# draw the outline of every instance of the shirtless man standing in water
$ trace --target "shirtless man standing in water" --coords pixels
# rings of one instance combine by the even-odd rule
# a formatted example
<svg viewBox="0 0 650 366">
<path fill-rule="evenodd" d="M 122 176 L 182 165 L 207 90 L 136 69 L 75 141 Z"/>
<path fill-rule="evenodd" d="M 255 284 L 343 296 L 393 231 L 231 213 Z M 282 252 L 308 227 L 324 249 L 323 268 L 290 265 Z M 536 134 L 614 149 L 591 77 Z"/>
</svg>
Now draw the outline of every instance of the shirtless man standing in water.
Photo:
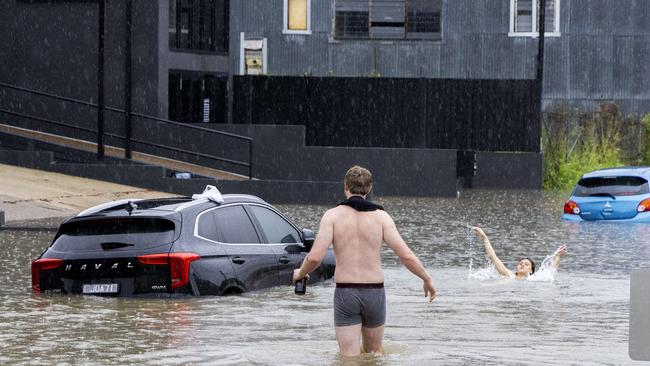
<svg viewBox="0 0 650 366">
<path fill-rule="evenodd" d="M 295 270 L 293 276 L 294 283 L 299 281 L 319 266 L 325 255 L 327 249 L 332 243 L 336 262 L 335 276 L 336 284 L 334 299 L 334 315 L 336 336 L 342 356 L 356 356 L 360 354 L 360 340 L 365 352 L 374 352 L 381 353 L 386 313 L 385 307 L 384 276 L 382 271 L 380 254 L 383 241 L 398 256 L 400 260 L 410 271 L 423 280 L 424 293 L 430 303 L 436 294 L 432 279 L 418 258 L 410 249 L 401 237 L 392 219 L 381 206 L 365 199 L 372 187 L 371 173 L 365 168 L 354 166 L 345 174 L 344 191 L 347 199 L 325 213 L 321 220 L 319 230 L 311 251 L 305 258 L 300 268 Z"/>
</svg>

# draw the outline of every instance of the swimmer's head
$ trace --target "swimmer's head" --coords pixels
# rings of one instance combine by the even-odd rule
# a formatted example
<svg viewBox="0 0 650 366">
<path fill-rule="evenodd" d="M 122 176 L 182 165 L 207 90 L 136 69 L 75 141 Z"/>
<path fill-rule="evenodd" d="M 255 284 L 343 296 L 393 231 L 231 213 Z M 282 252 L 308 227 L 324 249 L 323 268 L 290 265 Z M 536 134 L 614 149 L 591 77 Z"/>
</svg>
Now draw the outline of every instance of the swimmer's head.
<svg viewBox="0 0 650 366">
<path fill-rule="evenodd" d="M 517 265 L 516 276 L 521 277 L 525 277 L 534 274 L 535 270 L 535 265 L 534 261 L 527 257 L 525 258 L 520 259 Z"/>
<path fill-rule="evenodd" d="M 350 194 L 366 196 L 372 188 L 372 176 L 369 170 L 359 166 L 354 166 L 348 170 L 345 176 L 344 183 L 344 187 Z"/>
</svg>

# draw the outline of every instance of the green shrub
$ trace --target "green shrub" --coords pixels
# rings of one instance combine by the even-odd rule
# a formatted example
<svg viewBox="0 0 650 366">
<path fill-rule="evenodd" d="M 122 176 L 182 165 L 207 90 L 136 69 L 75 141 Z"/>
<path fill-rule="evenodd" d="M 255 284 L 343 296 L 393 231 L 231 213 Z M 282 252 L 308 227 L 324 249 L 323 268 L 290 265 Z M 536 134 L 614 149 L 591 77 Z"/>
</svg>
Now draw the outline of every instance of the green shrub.
<svg viewBox="0 0 650 366">
<path fill-rule="evenodd" d="M 544 154 L 544 178 L 543 187 L 547 189 L 570 190 L 584 173 L 602 168 L 625 165 L 622 161 L 620 145 L 621 139 L 621 131 L 624 121 L 620 116 L 616 105 L 608 103 L 600 105 L 597 111 L 588 113 L 579 113 L 572 109 L 565 106 L 559 106 L 545 115 L 542 134 L 542 150 Z"/>
<path fill-rule="evenodd" d="M 643 150 L 641 164 L 643 165 L 650 166 L 650 112 L 641 118 L 641 124 L 643 128 Z"/>
</svg>

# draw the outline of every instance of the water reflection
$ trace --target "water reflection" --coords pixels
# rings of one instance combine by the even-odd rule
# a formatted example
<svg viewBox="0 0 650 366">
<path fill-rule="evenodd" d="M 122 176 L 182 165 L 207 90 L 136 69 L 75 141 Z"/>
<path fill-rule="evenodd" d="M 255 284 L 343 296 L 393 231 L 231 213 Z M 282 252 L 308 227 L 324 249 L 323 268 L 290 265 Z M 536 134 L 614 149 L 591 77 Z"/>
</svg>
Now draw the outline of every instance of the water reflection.
<svg viewBox="0 0 650 366">
<path fill-rule="evenodd" d="M 390 251 L 384 251 L 388 313 L 384 356 L 366 355 L 352 362 L 356 365 L 473 364 L 502 365 L 517 364 L 633 364 L 627 355 L 629 270 L 650 267 L 650 226 L 641 224 L 565 223 L 560 217 L 564 196 L 532 192 L 473 192 L 460 199 L 391 198 L 378 200 L 393 215 L 403 235 L 434 276 L 439 293 L 433 304 L 426 302 L 419 281 L 399 264 Z M 0 231 L 0 320 L 4 325 L 0 338 L 2 364 L 25 363 L 276 365 L 343 365 L 349 361 L 339 358 L 333 328 L 332 305 L 333 283 L 310 286 L 305 297 L 293 296 L 290 286 L 231 297 L 214 297 L 158 300 L 65 296 L 31 296 L 30 262 L 46 248 L 53 234 L 49 232 Z M 482 244 L 469 232 L 468 225 L 483 226 L 500 258 L 511 269 L 522 254 L 540 262 L 562 243 L 570 248 L 553 280 L 540 282 L 468 278 L 470 261 L 479 269 L 486 265 Z M 302 227 L 317 228 L 319 219 L 327 206 L 279 206 Z"/>
</svg>

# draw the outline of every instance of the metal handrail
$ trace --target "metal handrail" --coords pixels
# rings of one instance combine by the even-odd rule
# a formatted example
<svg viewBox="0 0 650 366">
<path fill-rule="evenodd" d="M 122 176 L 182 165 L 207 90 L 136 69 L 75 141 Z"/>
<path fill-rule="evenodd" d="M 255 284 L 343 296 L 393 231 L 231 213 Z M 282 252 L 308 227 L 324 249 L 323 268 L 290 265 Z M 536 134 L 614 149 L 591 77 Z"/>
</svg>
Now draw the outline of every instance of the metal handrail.
<svg viewBox="0 0 650 366">
<path fill-rule="evenodd" d="M 248 163 L 236 160 L 229 159 L 187 150 L 178 148 L 175 148 L 146 141 L 137 139 L 130 139 L 134 142 L 145 145 L 182 153 L 199 157 L 216 160 L 240 166 L 249 167 Z M 2 113 L 49 123 L 59 126 L 73 128 L 84 131 L 84 132 L 95 133 L 96 130 L 65 123 L 25 114 L 15 112 L 0 108 L 0 113 Z M 108 132 L 104 134 L 113 138 L 124 139 L 124 137 L 119 135 Z"/>
<path fill-rule="evenodd" d="M 165 123 L 179 126 L 184 127 L 188 127 L 198 131 L 204 131 L 234 138 L 249 141 L 253 141 L 253 138 L 246 136 L 236 134 L 222 131 L 219 131 L 203 127 L 190 125 L 178 122 L 151 116 L 138 113 L 134 112 L 129 113 L 133 116 L 147 119 Z M 121 111 L 121 113 L 126 113 L 125 111 Z"/>
<path fill-rule="evenodd" d="M 44 118 L 30 115 L 22 113 L 12 111 L 0 108 L 0 112 L 3 113 L 19 117 L 40 121 L 45 122 L 59 126 L 64 127 L 74 128 L 86 132 L 96 132 L 96 130 L 91 129 L 79 126 L 69 124 Z"/>
<path fill-rule="evenodd" d="M 130 140 L 140 144 L 145 145 L 194 156 L 218 161 L 249 168 L 249 179 L 252 179 L 252 173 L 253 145 L 254 139 L 250 137 L 181 123 L 161 118 L 134 112 L 128 113 L 132 116 L 169 124 L 188 129 L 215 134 L 247 142 L 249 146 L 249 163 L 245 162 L 178 148 L 171 147 L 141 140 L 131 138 Z M 98 105 L 94 103 L 57 95 L 36 90 L 17 86 L 0 82 L 0 87 L 16 90 L 32 94 L 94 108 L 98 108 Z M 59 126 L 77 129 L 85 132 L 96 133 L 97 129 L 91 129 L 58 121 L 8 110 L 0 108 L 0 112 L 20 117 L 48 123 Z M 118 108 L 106 106 L 104 108 L 108 111 L 123 114 L 127 113 L 126 111 Z M 126 140 L 126 137 L 110 133 L 105 133 L 106 136 Z"/>
</svg>

